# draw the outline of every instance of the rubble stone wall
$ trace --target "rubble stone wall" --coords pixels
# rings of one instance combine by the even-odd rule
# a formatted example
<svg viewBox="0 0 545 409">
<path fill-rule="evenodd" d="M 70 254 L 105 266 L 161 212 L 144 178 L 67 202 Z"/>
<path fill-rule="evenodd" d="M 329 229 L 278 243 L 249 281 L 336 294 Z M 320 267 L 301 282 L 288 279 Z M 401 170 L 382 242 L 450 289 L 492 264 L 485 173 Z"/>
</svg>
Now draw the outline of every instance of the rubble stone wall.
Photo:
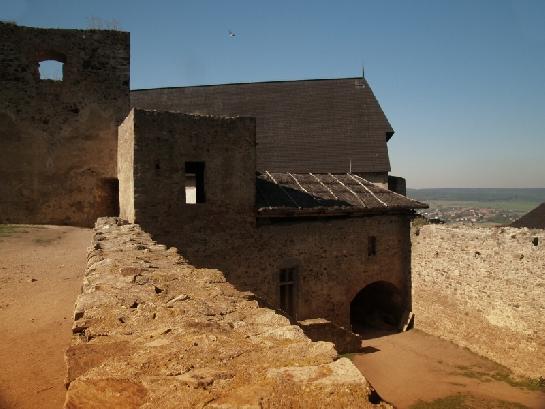
<svg viewBox="0 0 545 409">
<path fill-rule="evenodd" d="M 232 284 L 245 291 L 252 291 L 275 308 L 280 308 L 279 272 L 285 268 L 296 268 L 295 320 L 322 318 L 350 330 L 350 302 L 365 286 L 376 281 L 385 281 L 395 284 L 410 311 L 410 237 L 408 216 L 403 214 L 347 218 L 322 217 L 279 220 L 256 219 L 255 200 L 255 120 L 251 118 L 225 118 L 133 109 L 119 131 L 119 171 L 121 202 L 121 214 L 131 222 L 137 223 L 157 241 L 184 249 L 184 256 L 194 266 L 221 269 Z M 185 204 L 185 161 L 203 161 L 205 165 L 204 183 L 206 199 L 204 203 Z M 377 254 L 371 257 L 367 254 L 369 236 L 377 238 Z"/>
<path fill-rule="evenodd" d="M 120 180 L 128 172 L 132 172 L 134 190 L 128 194 L 134 197 L 134 216 L 127 212 L 128 220 L 140 224 L 145 231 L 179 234 L 182 227 L 187 231 L 223 231 L 239 224 L 255 224 L 255 118 L 228 118 L 192 115 L 170 112 L 131 110 L 132 115 L 124 123 L 125 127 L 132 121 L 132 128 L 120 133 L 119 161 L 121 165 L 124 160 L 133 160 L 125 165 L 126 172 L 120 174 Z M 185 166 L 186 162 L 200 162 L 204 164 L 204 203 L 186 204 L 185 192 L 186 182 Z"/>
<path fill-rule="evenodd" d="M 340 358 L 330 342 L 311 342 L 298 326 L 291 325 L 288 319 L 270 309 L 261 307 L 251 293 L 237 291 L 219 270 L 197 268 L 189 264 L 176 250 L 157 243 L 137 225 L 123 223 L 120 219 L 102 218 L 97 221 L 81 294 L 76 301 L 72 343 L 66 353 L 68 387 L 65 408 L 204 408 L 260 407 L 265 408 L 391 408 L 381 401 L 365 379 L 347 358 Z"/>
<path fill-rule="evenodd" d="M 545 264 L 545 231 L 499 227 L 483 228 L 472 227 L 427 225 L 412 231 L 413 308 L 416 315 L 415 326 L 426 332 L 447 339 L 506 366 L 520 374 L 532 377 L 545 376 Z"/>
<path fill-rule="evenodd" d="M 25 27 L 0 22 L 0 181 L 0 223 L 41 223 L 92 226 L 98 216 L 117 215 L 116 168 L 117 128 L 129 110 L 129 33 L 116 31 L 47 29 Z M 53 60 L 63 63 L 62 81 L 40 78 L 39 63 L 47 60 Z"/>
<path fill-rule="evenodd" d="M 238 237 L 222 260 L 219 247 L 212 256 L 225 272 L 232 283 L 245 290 L 254 291 L 276 307 L 280 307 L 279 275 L 280 269 L 294 268 L 296 272 L 296 319 L 301 320 L 323 318 L 350 330 L 350 303 L 363 288 L 374 282 L 385 281 L 395 285 L 403 298 L 406 308 L 410 310 L 410 249 L 409 222 L 404 215 L 379 215 L 367 217 L 313 220 L 284 221 L 261 225 L 250 234 Z M 371 236 L 376 237 L 376 255 L 368 255 L 368 241 Z M 226 238 L 218 236 L 212 239 L 218 247 Z"/>
<path fill-rule="evenodd" d="M 222 230 L 213 230 L 203 221 L 196 219 L 187 226 L 173 223 L 168 227 L 177 233 L 164 236 L 160 230 L 153 230 L 155 239 L 185 249 L 184 254 L 195 266 L 220 268 L 234 286 L 242 290 L 252 291 L 274 308 L 280 308 L 280 269 L 291 268 L 296 270 L 295 303 L 295 320 L 323 318 L 350 331 L 350 304 L 354 297 L 369 284 L 379 281 L 385 281 L 394 285 L 398 289 L 406 308 L 411 310 L 410 237 L 408 216 L 404 215 L 379 215 L 358 218 L 322 218 L 318 220 L 288 220 L 264 224 L 262 220 L 257 227 L 241 223 L 224 224 Z M 368 256 L 368 241 L 371 236 L 376 237 L 377 253 L 373 256 Z"/>
</svg>

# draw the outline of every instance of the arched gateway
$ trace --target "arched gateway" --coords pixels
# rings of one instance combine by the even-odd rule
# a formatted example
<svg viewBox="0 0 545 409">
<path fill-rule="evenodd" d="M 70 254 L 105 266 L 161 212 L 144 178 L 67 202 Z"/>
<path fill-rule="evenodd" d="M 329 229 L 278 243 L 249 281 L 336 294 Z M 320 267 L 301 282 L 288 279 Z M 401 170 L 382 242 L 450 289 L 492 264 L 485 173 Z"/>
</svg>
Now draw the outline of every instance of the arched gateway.
<svg viewBox="0 0 545 409">
<path fill-rule="evenodd" d="M 377 281 L 368 285 L 356 294 L 350 305 L 350 320 L 353 332 L 360 333 L 370 330 L 395 331 L 399 329 L 405 306 L 405 300 L 399 289 L 394 285 L 385 281 Z"/>
</svg>

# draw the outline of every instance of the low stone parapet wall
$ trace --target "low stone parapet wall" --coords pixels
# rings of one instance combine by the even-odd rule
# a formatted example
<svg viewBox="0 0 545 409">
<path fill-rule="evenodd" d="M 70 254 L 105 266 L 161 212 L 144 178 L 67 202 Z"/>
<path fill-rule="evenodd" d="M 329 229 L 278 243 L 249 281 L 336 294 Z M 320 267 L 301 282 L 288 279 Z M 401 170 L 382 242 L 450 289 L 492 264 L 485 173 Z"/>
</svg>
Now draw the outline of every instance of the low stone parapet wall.
<svg viewBox="0 0 545 409">
<path fill-rule="evenodd" d="M 288 319 L 270 309 L 260 307 L 251 293 L 239 291 L 226 281 L 221 271 L 210 269 L 198 269 L 186 263 L 176 250 L 156 243 L 136 225 L 125 224 L 118 219 L 104 218 L 98 220 L 81 293 L 76 302 L 72 344 L 66 353 L 67 371 L 67 391 L 65 408 L 223 408 L 243 407 L 248 408 L 391 408 L 387 403 L 377 401 L 376 394 L 361 374 L 347 358 L 339 358 L 332 344 L 327 342 L 312 342 L 298 326 L 291 325 Z"/>
<path fill-rule="evenodd" d="M 426 332 L 447 339 L 508 367 L 518 374 L 536 378 L 545 375 L 545 285 L 545 230 L 534 230 L 499 227 L 481 227 L 428 225 L 412 230 L 413 309 L 415 313 L 415 326 Z"/>
<path fill-rule="evenodd" d="M 360 352 L 362 343 L 362 337 L 342 327 L 338 326 L 327 320 L 323 319 L 306 319 L 308 320 L 298 321 L 298 324 L 306 335 L 313 341 L 326 341 L 331 342 L 335 345 L 335 349 L 341 354 L 349 353 Z"/>
</svg>

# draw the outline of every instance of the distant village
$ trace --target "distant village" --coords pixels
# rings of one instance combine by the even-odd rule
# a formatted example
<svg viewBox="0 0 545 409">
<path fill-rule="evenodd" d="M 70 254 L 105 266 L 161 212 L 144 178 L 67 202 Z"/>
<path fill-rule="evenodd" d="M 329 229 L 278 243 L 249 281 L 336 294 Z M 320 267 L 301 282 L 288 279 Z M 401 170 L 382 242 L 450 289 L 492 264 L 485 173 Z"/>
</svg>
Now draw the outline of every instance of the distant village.
<svg viewBox="0 0 545 409">
<path fill-rule="evenodd" d="M 466 207 L 439 205 L 435 206 L 430 202 L 430 209 L 422 209 L 418 211 L 419 214 L 437 223 L 452 223 L 475 224 L 490 224 L 488 225 L 498 224 L 502 225 L 511 223 L 518 219 L 524 212 L 518 210 L 481 207 Z"/>
</svg>

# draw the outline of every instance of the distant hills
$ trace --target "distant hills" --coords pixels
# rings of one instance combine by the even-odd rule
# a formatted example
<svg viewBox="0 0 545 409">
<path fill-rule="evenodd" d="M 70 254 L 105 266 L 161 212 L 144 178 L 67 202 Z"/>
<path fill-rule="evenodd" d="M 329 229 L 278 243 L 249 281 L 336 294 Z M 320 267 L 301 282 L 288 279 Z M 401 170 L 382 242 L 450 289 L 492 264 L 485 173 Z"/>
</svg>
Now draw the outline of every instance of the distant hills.
<svg viewBox="0 0 545 409">
<path fill-rule="evenodd" d="M 523 202 L 539 204 L 545 201 L 545 188 L 441 188 L 415 189 L 407 188 L 407 196 L 414 199 L 424 201 L 444 201 L 467 202 Z"/>
</svg>

